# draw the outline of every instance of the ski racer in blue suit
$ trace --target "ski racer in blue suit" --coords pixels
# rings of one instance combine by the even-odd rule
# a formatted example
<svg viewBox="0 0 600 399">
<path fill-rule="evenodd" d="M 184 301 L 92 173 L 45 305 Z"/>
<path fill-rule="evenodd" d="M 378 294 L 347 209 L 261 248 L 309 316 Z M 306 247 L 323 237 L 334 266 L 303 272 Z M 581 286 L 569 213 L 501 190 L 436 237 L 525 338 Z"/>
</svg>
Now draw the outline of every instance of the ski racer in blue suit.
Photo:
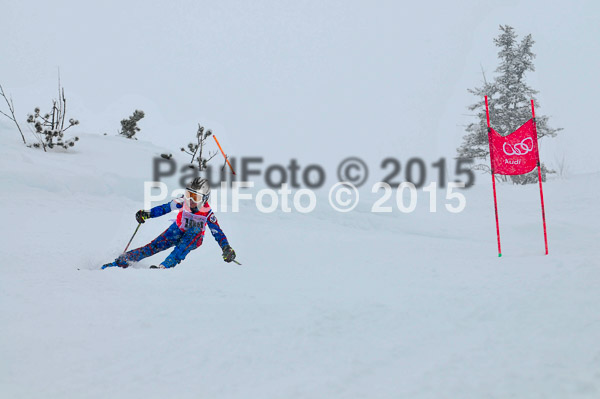
<svg viewBox="0 0 600 399">
<path fill-rule="evenodd" d="M 148 211 L 141 210 L 136 213 L 136 220 L 140 223 L 144 223 L 146 219 L 162 216 L 175 210 L 179 211 L 175 222 L 161 234 L 148 244 L 144 246 L 127 252 L 119 256 L 114 262 L 104 265 L 102 269 L 118 266 L 125 268 L 130 264 L 175 246 L 175 248 L 159 266 L 153 266 L 153 268 L 171 268 L 183 261 L 189 252 L 197 248 L 202 244 L 206 225 L 210 229 L 211 233 L 223 251 L 223 259 L 227 262 L 232 262 L 236 256 L 218 222 L 214 213 L 208 203 L 210 189 L 206 179 L 196 178 L 186 188 L 185 196 L 173 200 L 168 203 L 155 207 Z"/>
</svg>

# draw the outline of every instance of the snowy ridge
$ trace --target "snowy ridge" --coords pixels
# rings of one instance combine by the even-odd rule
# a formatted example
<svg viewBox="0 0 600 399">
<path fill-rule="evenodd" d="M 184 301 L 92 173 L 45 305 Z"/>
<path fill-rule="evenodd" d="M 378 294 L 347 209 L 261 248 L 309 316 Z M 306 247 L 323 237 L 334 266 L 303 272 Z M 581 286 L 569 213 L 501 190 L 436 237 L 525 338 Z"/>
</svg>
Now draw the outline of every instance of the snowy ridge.
<svg viewBox="0 0 600 399">
<path fill-rule="evenodd" d="M 318 192 L 319 207 L 311 214 L 261 214 L 250 204 L 244 204 L 240 213 L 217 213 L 220 222 L 244 266 L 224 264 L 215 241 L 207 234 L 204 244 L 173 270 L 145 270 L 163 257 L 162 253 L 126 270 L 96 270 L 119 254 L 135 229 L 134 212 L 142 206 L 141 182 L 151 177 L 151 158 L 168 149 L 111 136 L 83 135 L 73 152 L 44 154 L 21 146 L 13 135 L 2 132 L 0 143 L 2 170 L 2 277 L 0 281 L 0 386 L 2 397 L 229 398 L 416 398 L 599 397 L 600 389 L 598 337 L 600 333 L 597 246 L 597 196 L 591 188 L 600 183 L 600 174 L 581 175 L 544 184 L 550 253 L 544 257 L 538 187 L 497 186 L 504 257 L 497 259 L 491 186 L 483 177 L 466 193 L 467 209 L 459 215 L 443 210 L 443 193 L 438 195 L 438 213 L 430 214 L 425 199 L 412 214 L 371 214 L 369 192 L 355 211 L 342 215 L 323 205 L 326 193 Z M 168 226 L 169 215 L 145 223 L 131 246 L 144 245 Z"/>
</svg>

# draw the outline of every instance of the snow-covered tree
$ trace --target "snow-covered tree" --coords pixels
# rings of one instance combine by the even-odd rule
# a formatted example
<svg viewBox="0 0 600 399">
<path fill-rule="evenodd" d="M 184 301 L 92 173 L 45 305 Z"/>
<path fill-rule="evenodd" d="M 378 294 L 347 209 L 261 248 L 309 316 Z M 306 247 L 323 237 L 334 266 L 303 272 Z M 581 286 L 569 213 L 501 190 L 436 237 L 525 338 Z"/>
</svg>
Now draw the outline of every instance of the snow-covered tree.
<svg viewBox="0 0 600 399">
<path fill-rule="evenodd" d="M 119 134 L 124 136 L 130 139 L 134 138 L 135 134 L 141 130 L 136 124 L 146 115 L 143 111 L 139 110 L 135 110 L 132 116 L 127 119 L 123 119 L 120 123 L 122 128 Z"/>
<path fill-rule="evenodd" d="M 561 128 L 551 128 L 548 123 L 549 118 L 539 113 L 540 105 L 535 96 L 538 92 L 528 85 L 525 80 L 526 72 L 535 70 L 533 62 L 535 55 L 531 50 L 534 42 L 530 34 L 526 36 L 519 42 L 513 27 L 506 25 L 500 27 L 500 35 L 494 39 L 494 43 L 499 49 L 498 56 L 500 63 L 495 71 L 496 75 L 491 82 L 487 81 L 484 73 L 484 81 L 482 86 L 467 90 L 477 98 L 477 102 L 467 107 L 471 112 L 476 111 L 476 121 L 467 125 L 462 145 L 458 149 L 458 157 L 484 160 L 488 161 L 475 165 L 474 169 L 490 171 L 489 162 L 489 155 L 488 134 L 484 96 L 488 96 L 489 109 L 491 125 L 500 135 L 508 135 L 514 131 L 531 118 L 531 98 L 535 101 L 537 131 L 539 140 L 545 137 L 554 137 Z M 511 176 L 513 183 L 522 184 L 537 182 L 537 169 L 528 174 L 520 176 Z M 546 174 L 554 172 L 542 165 L 542 177 L 544 182 Z"/>
<path fill-rule="evenodd" d="M 203 158 L 203 152 L 206 139 L 212 135 L 212 131 L 209 129 L 205 131 L 205 128 L 198 123 L 198 129 L 196 135 L 196 143 L 189 142 L 187 146 L 187 149 L 182 147 L 181 151 L 186 153 L 192 156 L 190 163 L 190 167 L 195 167 L 194 163 L 198 163 L 198 170 L 201 171 L 206 170 L 208 161 L 209 161 L 218 153 L 214 152 L 215 153 L 209 152 L 208 158 Z"/>
<path fill-rule="evenodd" d="M 40 108 L 36 107 L 33 114 L 28 115 L 27 121 L 33 128 L 31 129 L 38 142 L 31 144 L 36 148 L 51 149 L 55 147 L 60 147 L 67 149 L 74 146 L 79 139 L 76 135 L 73 139 L 65 139 L 64 134 L 68 129 L 79 124 L 78 120 L 71 118 L 67 120 L 68 124 L 65 124 L 66 118 L 66 108 L 67 104 L 64 92 L 64 88 L 61 88 L 59 78 L 59 96 L 58 100 L 53 100 L 51 112 L 42 114 Z"/>
</svg>

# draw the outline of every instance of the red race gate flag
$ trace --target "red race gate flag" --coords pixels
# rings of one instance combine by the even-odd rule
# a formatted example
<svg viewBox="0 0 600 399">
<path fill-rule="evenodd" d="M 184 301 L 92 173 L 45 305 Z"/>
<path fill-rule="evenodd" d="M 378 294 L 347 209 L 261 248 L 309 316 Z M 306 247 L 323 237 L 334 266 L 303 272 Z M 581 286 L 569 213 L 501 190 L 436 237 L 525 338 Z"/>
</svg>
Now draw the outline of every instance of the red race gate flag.
<svg viewBox="0 0 600 399">
<path fill-rule="evenodd" d="M 516 131 L 506 136 L 502 136 L 490 127 L 488 134 L 492 169 L 495 174 L 510 175 L 518 175 L 527 173 L 531 171 L 537 166 L 539 157 L 536 129 L 534 120 L 530 119 Z"/>
<path fill-rule="evenodd" d="M 498 257 L 502 256 L 500 237 L 498 212 L 496 192 L 495 174 L 512 175 L 518 175 L 528 173 L 537 166 L 539 183 L 545 247 L 545 254 L 548 255 L 548 249 L 544 202 L 543 196 L 541 171 L 537 138 L 537 130 L 535 118 L 535 111 L 533 98 L 531 101 L 532 113 L 532 118 L 514 132 L 505 137 L 501 136 L 491 128 L 488 101 L 488 97 L 485 95 L 485 101 L 491 164 L 491 171 L 493 186 L 494 207 L 495 213 L 498 250 Z"/>
</svg>

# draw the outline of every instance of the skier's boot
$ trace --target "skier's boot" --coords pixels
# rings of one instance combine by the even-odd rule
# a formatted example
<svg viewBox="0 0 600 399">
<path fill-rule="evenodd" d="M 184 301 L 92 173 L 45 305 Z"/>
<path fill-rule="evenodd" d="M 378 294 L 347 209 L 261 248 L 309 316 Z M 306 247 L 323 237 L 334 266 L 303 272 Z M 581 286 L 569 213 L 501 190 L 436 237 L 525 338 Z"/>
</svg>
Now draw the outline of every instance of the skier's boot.
<svg viewBox="0 0 600 399">
<path fill-rule="evenodd" d="M 121 267 L 115 262 L 111 262 L 113 263 L 108 263 L 102 266 L 101 269 L 105 269 L 111 267 Z"/>
<path fill-rule="evenodd" d="M 102 270 L 111 267 L 117 267 L 126 268 L 129 266 L 127 262 L 119 261 L 118 259 L 114 261 L 114 262 L 106 264 L 101 267 Z"/>
<path fill-rule="evenodd" d="M 165 266 L 161 264 L 162 265 L 157 265 L 159 266 L 154 265 L 150 266 L 150 269 L 166 269 L 166 267 Z"/>
</svg>

